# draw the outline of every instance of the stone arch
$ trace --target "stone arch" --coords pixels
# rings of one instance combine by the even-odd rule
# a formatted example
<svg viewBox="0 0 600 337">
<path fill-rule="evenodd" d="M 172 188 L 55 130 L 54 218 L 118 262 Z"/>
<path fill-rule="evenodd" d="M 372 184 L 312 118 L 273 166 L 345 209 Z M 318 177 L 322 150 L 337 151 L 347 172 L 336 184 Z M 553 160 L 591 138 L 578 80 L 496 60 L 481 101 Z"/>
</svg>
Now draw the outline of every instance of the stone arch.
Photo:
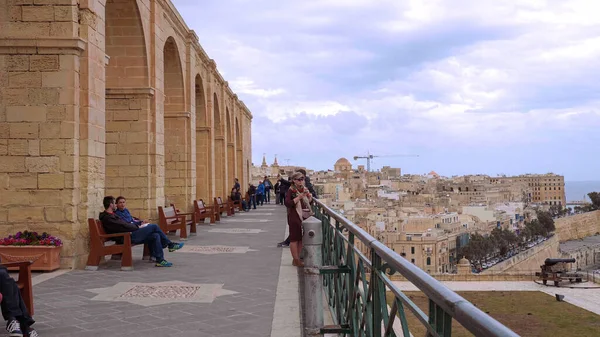
<svg viewBox="0 0 600 337">
<path fill-rule="evenodd" d="M 245 179 L 243 175 L 243 154 L 242 137 L 238 119 L 236 116 L 235 121 L 235 137 L 236 159 L 236 176 L 240 181 L 241 183 L 245 183 Z"/>
<path fill-rule="evenodd" d="M 227 174 L 224 187 L 225 191 L 229 191 L 233 186 L 235 171 L 235 146 L 233 137 L 231 117 L 230 111 L 228 107 L 226 107 L 226 129 L 227 151 L 226 161 L 227 163 Z"/>
<path fill-rule="evenodd" d="M 213 92 L 213 97 L 214 105 L 213 103 L 214 137 L 214 167 L 215 197 L 225 197 L 227 189 L 224 189 L 226 177 L 225 169 L 226 169 L 225 161 L 226 147 L 224 133 L 220 111 L 219 102 L 217 94 Z"/>
<path fill-rule="evenodd" d="M 105 151 L 106 160 L 105 185 L 107 195 L 123 195 L 127 197 L 129 208 L 143 218 L 147 218 L 151 212 L 146 201 L 150 196 L 150 177 L 143 175 L 134 182 L 123 178 L 123 176 L 142 171 L 149 155 L 150 129 L 149 125 L 150 105 L 149 73 L 147 47 L 140 9 L 137 0 L 107 0 L 105 6 L 105 47 L 106 59 L 102 59 L 105 65 L 105 124 L 106 128 Z M 91 86 L 92 82 L 82 82 L 82 87 Z"/>
<path fill-rule="evenodd" d="M 149 83 L 149 79 L 148 62 L 144 31 L 138 5 L 136 0 L 107 0 L 105 10 L 106 25 L 105 32 L 105 43 L 106 53 L 108 57 L 106 69 L 106 88 L 136 88 L 147 87 Z"/>
<path fill-rule="evenodd" d="M 183 72 L 180 55 L 175 39 L 171 36 L 166 40 L 163 51 L 164 71 L 164 77 L 165 115 L 175 113 L 182 113 L 185 109 L 185 92 Z"/>
<path fill-rule="evenodd" d="M 211 137 L 209 119 L 207 113 L 204 85 L 201 77 L 198 73 L 195 78 L 195 105 L 196 127 L 196 198 L 205 200 L 206 202 L 210 202 L 210 186 L 211 182 L 210 175 L 211 170 L 210 145 L 211 145 L 210 138 Z"/>
<path fill-rule="evenodd" d="M 191 193 L 188 193 L 189 184 L 188 169 L 191 159 L 188 152 L 190 148 L 189 115 L 185 110 L 185 90 L 183 70 L 178 48 L 175 39 L 171 36 L 167 38 L 163 50 L 163 70 L 164 118 L 164 154 L 165 182 L 164 188 L 166 205 L 172 203 L 186 207 Z"/>
</svg>

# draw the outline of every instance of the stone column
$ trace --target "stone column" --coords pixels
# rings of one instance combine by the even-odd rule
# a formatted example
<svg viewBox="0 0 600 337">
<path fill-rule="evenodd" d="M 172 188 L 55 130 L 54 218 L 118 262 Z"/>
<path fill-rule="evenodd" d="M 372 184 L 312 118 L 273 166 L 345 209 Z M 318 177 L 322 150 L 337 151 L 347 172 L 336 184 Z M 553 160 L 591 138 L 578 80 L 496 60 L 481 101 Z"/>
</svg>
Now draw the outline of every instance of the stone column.
<svg viewBox="0 0 600 337">
<path fill-rule="evenodd" d="M 36 6 L 30 1 L 0 1 L 0 235 L 26 230 L 45 231 L 60 237 L 65 243 L 61 255 L 62 267 L 77 267 L 86 259 L 87 245 L 87 228 L 86 217 L 91 215 L 103 187 L 100 177 L 103 167 L 103 140 L 102 103 L 98 102 L 103 88 L 103 76 L 98 64 L 104 61 L 104 55 L 99 50 L 98 40 L 88 39 L 87 43 L 79 37 L 80 33 L 87 38 L 89 33 L 97 28 L 97 16 L 104 14 L 99 7 L 97 13 L 92 10 L 80 13 L 76 1 L 43 2 Z M 88 87 L 87 77 L 98 75 L 94 87 Z"/>
</svg>

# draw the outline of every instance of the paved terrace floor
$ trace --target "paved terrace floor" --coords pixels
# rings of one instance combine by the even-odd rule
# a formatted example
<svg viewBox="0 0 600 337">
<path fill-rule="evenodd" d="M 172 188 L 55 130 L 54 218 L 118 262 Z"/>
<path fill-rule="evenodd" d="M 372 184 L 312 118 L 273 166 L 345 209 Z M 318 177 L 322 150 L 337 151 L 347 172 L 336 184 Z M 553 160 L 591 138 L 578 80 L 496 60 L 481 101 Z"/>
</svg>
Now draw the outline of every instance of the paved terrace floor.
<svg viewBox="0 0 600 337">
<path fill-rule="evenodd" d="M 181 336 L 203 337 L 208 336 L 300 336 L 300 329 L 297 270 L 291 264 L 288 248 L 276 248 L 276 243 L 282 241 L 286 234 L 285 207 L 273 204 L 266 204 L 258 209 L 223 218 L 213 226 L 206 224 L 198 227 L 198 236 L 191 236 L 182 250 L 172 253 L 165 252 L 166 258 L 175 264 L 170 268 L 157 268 L 151 263 L 141 260 L 141 247 L 134 248 L 134 271 L 120 271 L 120 261 L 108 261 L 96 271 L 76 270 L 34 275 L 35 326 L 41 336 L 76 336 L 80 337 L 125 335 L 150 337 Z"/>
</svg>

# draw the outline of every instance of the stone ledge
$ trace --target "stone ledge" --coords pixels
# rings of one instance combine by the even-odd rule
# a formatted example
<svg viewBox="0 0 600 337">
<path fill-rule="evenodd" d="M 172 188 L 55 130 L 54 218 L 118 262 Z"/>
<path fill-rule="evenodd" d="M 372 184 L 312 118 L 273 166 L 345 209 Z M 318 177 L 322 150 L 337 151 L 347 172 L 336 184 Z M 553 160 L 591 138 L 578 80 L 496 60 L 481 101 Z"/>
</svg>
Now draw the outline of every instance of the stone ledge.
<svg viewBox="0 0 600 337">
<path fill-rule="evenodd" d="M 155 89 L 151 87 L 142 87 L 140 88 L 105 88 L 105 95 L 108 96 L 124 96 L 120 98 L 126 98 L 126 96 L 155 96 Z M 110 97 L 115 98 L 117 97 Z"/>
<path fill-rule="evenodd" d="M 191 112 L 178 112 L 174 113 L 166 113 L 164 114 L 164 118 L 191 118 Z"/>
<path fill-rule="evenodd" d="M 16 38 L 0 38 L 0 54 L 30 54 L 30 50 L 20 48 L 38 48 L 38 52 L 38 53 L 45 54 L 39 50 L 41 49 L 59 49 L 60 54 L 71 54 L 65 51 L 71 50 L 79 54 L 85 50 L 87 42 L 86 40 L 79 38 L 38 38 L 34 39 Z M 57 53 L 53 50 L 52 53 Z"/>
</svg>

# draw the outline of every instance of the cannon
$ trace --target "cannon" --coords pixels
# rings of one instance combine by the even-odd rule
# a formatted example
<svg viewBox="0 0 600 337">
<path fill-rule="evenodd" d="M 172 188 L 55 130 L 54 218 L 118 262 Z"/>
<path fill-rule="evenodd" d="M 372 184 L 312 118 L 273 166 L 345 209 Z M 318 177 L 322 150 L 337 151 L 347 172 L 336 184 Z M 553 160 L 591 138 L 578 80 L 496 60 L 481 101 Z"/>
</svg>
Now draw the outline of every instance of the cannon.
<svg viewBox="0 0 600 337">
<path fill-rule="evenodd" d="M 582 275 L 576 272 L 570 270 L 568 265 L 577 261 L 573 258 L 568 259 L 558 258 L 549 258 L 544 261 L 544 265 L 540 266 L 542 272 L 536 272 L 536 276 L 540 277 L 540 278 L 545 286 L 547 284 L 548 280 L 553 281 L 555 286 L 558 287 L 560 282 L 564 280 L 568 280 L 571 282 L 582 282 Z"/>
<path fill-rule="evenodd" d="M 575 263 L 576 261 L 577 260 L 573 258 L 569 259 L 553 259 L 549 258 L 545 260 L 544 263 L 547 266 L 552 266 L 558 263 Z"/>
</svg>

